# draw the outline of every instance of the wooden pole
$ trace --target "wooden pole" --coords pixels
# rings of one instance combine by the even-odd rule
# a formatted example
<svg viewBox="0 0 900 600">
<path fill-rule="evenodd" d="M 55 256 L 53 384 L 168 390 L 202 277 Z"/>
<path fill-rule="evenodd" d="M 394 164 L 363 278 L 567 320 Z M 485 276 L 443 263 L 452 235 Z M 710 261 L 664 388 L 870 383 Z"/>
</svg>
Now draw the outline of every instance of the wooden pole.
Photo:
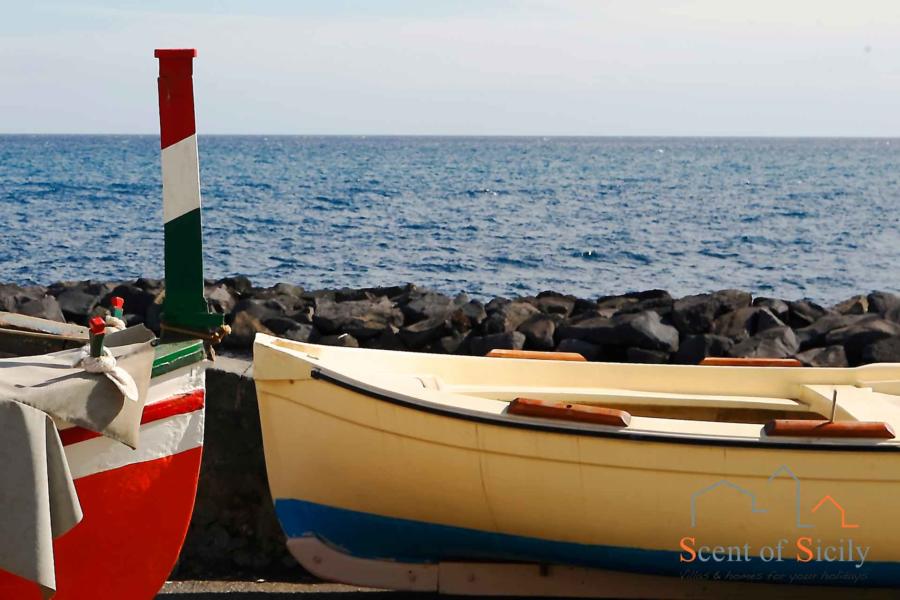
<svg viewBox="0 0 900 600">
<path fill-rule="evenodd" d="M 160 66 L 158 82 L 165 239 L 164 255 L 166 292 L 163 308 L 162 323 L 185 329 L 207 331 L 223 325 L 223 315 L 210 313 L 204 295 L 199 167 L 195 120 L 192 75 L 193 60 L 197 54 L 195 49 L 159 49 L 154 52 Z"/>
</svg>

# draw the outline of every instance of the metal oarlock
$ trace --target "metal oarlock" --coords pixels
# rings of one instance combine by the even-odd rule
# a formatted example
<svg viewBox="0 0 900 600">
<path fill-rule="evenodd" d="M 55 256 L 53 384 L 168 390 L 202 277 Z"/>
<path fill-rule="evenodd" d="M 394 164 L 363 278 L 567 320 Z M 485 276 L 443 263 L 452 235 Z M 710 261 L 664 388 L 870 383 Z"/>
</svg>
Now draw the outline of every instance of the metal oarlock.
<svg viewBox="0 0 900 600">
<path fill-rule="evenodd" d="M 111 312 L 112 316 L 117 318 L 122 319 L 124 311 L 124 298 L 117 296 L 112 298 L 111 303 Z"/>
<path fill-rule="evenodd" d="M 103 350 L 103 346 L 105 335 L 106 325 L 104 320 L 100 317 L 94 317 L 89 320 L 90 338 L 90 355 L 94 358 L 98 358 L 102 356 Z"/>
</svg>

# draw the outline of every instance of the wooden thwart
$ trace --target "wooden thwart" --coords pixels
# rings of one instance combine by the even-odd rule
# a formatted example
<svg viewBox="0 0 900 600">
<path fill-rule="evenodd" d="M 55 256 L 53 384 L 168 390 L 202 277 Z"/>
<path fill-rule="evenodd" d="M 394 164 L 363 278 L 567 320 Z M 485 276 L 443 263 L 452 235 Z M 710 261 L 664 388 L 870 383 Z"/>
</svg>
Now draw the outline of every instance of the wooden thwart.
<svg viewBox="0 0 900 600">
<path fill-rule="evenodd" d="M 586 358 L 582 355 L 578 353 L 542 351 L 513 350 L 509 349 L 493 349 L 485 356 L 496 358 L 512 358 L 525 359 L 548 360 L 569 361 L 586 362 Z"/>
<path fill-rule="evenodd" d="M 702 360 L 700 365 L 705 366 L 739 366 L 762 367 L 802 367 L 802 363 L 798 359 L 782 358 L 736 358 L 714 357 L 707 357 Z"/>
<path fill-rule="evenodd" d="M 555 402 L 526 398 L 517 398 L 508 405 L 508 413 L 516 415 L 566 420 L 590 423 L 625 427 L 629 425 L 631 416 L 628 412 L 621 410 L 595 406 L 560 402 Z"/>
<path fill-rule="evenodd" d="M 865 422 L 859 421 L 837 422 L 825 420 L 804 420 L 776 419 L 765 424 L 764 429 L 767 436 L 788 436 L 811 437 L 840 438 L 863 438 L 892 439 L 896 436 L 893 429 L 888 423 L 880 422 Z"/>
</svg>

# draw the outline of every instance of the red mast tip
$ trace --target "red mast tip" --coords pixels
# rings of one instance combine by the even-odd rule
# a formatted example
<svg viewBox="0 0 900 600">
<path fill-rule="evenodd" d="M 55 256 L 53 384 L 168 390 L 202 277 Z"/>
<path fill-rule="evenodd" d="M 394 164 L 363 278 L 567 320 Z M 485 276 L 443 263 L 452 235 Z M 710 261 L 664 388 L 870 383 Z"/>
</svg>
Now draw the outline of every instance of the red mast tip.
<svg viewBox="0 0 900 600">
<path fill-rule="evenodd" d="M 111 306 L 115 308 L 123 308 L 124 304 L 124 299 L 121 297 L 116 296 L 111 299 Z"/>
<path fill-rule="evenodd" d="M 99 317 L 92 317 L 89 321 L 90 330 L 92 334 L 97 335 L 104 333 L 105 329 L 105 323 L 103 319 Z"/>
<path fill-rule="evenodd" d="M 171 58 L 192 58 L 197 57 L 197 49 L 186 48 L 184 49 L 156 49 L 154 52 L 154 57 L 162 59 Z"/>
</svg>

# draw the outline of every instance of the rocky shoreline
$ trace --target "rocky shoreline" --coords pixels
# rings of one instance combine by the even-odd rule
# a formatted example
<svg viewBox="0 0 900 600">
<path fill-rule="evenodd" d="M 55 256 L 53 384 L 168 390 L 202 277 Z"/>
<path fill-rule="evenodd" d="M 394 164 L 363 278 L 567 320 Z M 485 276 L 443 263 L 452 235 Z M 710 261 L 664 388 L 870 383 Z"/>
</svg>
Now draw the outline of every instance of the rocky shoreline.
<svg viewBox="0 0 900 600">
<path fill-rule="evenodd" d="M 856 296 L 829 308 L 811 301 L 755 297 L 742 290 L 724 290 L 676 298 L 661 289 L 582 299 L 553 291 L 512 299 L 497 297 L 485 303 L 461 293 L 454 297 L 410 284 L 386 287 L 308 291 L 299 286 L 282 283 L 266 288 L 256 287 L 244 276 L 207 281 L 206 292 L 211 308 L 224 314 L 233 331 L 224 341 L 224 348 L 239 355 L 249 353 L 255 332 L 269 333 L 298 341 L 344 346 L 454 354 L 483 355 L 496 348 L 577 352 L 594 361 L 695 364 L 707 356 L 794 358 L 809 366 L 830 367 L 853 366 L 875 362 L 900 362 L 900 295 L 879 291 Z M 143 323 L 158 333 L 163 281 L 141 278 L 133 282 L 113 283 L 90 281 L 56 283 L 46 287 L 0 284 L 0 310 L 84 324 L 90 316 L 104 313 L 112 296 L 123 296 L 128 325 Z"/>
</svg>

